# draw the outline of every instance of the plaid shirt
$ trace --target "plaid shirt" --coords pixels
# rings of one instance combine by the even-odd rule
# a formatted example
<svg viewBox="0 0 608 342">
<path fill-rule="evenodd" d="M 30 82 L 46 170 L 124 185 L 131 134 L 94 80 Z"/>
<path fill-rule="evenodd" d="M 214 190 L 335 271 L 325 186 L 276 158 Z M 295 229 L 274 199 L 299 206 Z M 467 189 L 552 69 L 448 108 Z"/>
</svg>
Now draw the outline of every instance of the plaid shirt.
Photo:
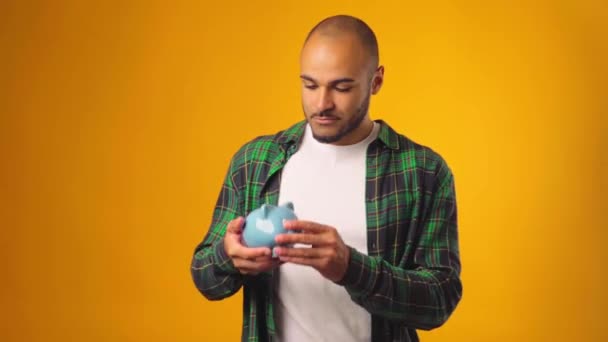
<svg viewBox="0 0 608 342">
<path fill-rule="evenodd" d="M 363 254 L 351 248 L 351 255 L 346 274 L 338 284 L 344 286 L 353 301 L 365 308 L 372 316 L 372 341 L 419 341 L 415 329 L 427 330 L 440 326 L 448 319 L 460 300 L 462 293 L 457 227 L 457 217 L 453 176 L 445 161 L 430 148 L 420 145 L 397 133 L 383 121 L 376 121 L 381 124 L 378 136 L 367 148 L 366 197 L 368 255 Z M 274 319 L 272 285 L 273 272 L 251 276 L 241 275 L 224 251 L 223 238 L 228 222 L 239 216 L 243 216 L 265 203 L 276 205 L 278 200 L 281 171 L 286 162 L 297 150 L 307 122 L 303 121 L 274 135 L 260 136 L 245 145 L 233 156 L 214 211 L 211 225 L 203 241 L 196 247 L 191 266 L 193 280 L 200 292 L 209 300 L 218 300 L 233 295 L 243 286 L 244 293 L 242 341 L 273 341 L 276 330 Z"/>
</svg>

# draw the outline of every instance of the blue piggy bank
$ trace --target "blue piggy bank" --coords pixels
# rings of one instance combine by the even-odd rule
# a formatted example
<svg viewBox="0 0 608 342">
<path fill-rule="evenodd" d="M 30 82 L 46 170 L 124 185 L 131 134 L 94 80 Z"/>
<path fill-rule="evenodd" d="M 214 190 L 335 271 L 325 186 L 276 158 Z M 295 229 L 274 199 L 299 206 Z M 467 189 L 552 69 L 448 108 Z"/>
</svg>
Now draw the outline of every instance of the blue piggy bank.
<svg viewBox="0 0 608 342">
<path fill-rule="evenodd" d="M 287 231 L 282 224 L 283 220 L 295 220 L 297 218 L 294 212 L 294 205 L 290 202 L 280 206 L 276 206 L 265 204 L 248 214 L 245 221 L 242 237 L 242 241 L 244 245 L 251 248 L 260 247 L 267 247 L 272 248 L 276 246 L 275 237 L 277 235 L 287 233 L 293 233 L 293 231 Z"/>
</svg>

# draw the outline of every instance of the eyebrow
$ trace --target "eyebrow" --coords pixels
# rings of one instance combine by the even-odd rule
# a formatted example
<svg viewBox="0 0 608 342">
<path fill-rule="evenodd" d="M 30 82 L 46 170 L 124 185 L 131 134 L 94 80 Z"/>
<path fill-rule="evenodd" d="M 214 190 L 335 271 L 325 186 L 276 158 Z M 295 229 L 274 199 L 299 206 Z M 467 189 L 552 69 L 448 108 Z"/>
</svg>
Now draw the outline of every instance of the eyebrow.
<svg viewBox="0 0 608 342">
<path fill-rule="evenodd" d="M 333 80 L 328 83 L 331 85 L 336 85 L 340 83 L 353 82 L 355 82 L 355 80 L 351 78 L 338 78 L 340 79 Z M 315 79 L 309 76 L 305 75 L 300 75 L 300 78 L 314 83 L 318 83 Z"/>
</svg>

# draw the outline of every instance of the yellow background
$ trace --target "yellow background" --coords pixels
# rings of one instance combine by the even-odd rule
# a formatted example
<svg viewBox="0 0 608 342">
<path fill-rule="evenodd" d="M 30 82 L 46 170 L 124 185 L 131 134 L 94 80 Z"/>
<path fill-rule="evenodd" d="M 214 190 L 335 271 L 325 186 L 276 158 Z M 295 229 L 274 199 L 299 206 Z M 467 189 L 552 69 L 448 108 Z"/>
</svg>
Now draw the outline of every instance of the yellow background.
<svg viewBox="0 0 608 342">
<path fill-rule="evenodd" d="M 411 1 L 377 2 L 278 1 L 255 4 L 249 1 L 134 2 L 124 1 L 3 1 L 0 5 L 0 58 L 1 234 L 0 337 L 1 341 L 234 341 L 240 338 L 241 293 L 223 302 L 208 302 L 199 294 L 190 280 L 189 265 L 194 247 L 204 236 L 229 158 L 240 145 L 258 135 L 275 132 L 303 118 L 299 96 L 298 53 L 308 29 L 326 16 L 345 12 L 363 18 L 377 32 L 386 78 L 382 91 L 372 99 L 372 118 L 381 118 L 411 138 L 433 148 L 445 157 L 456 175 L 465 298 L 443 328 L 421 334 L 424 341 L 601 341 L 607 339 L 606 320 L 607 157 L 608 4 L 603 1 Z"/>
</svg>

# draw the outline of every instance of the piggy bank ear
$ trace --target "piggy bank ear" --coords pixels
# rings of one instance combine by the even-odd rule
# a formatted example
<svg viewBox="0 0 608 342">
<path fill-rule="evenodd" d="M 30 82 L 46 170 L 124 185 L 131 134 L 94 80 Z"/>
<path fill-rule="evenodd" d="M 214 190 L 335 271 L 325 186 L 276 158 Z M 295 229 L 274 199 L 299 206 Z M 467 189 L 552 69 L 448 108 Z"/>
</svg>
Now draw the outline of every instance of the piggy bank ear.
<svg viewBox="0 0 608 342">
<path fill-rule="evenodd" d="M 267 218 L 268 212 L 268 206 L 265 204 L 264 204 L 261 206 L 262 218 Z"/>
<path fill-rule="evenodd" d="M 291 210 L 291 211 L 295 211 L 294 208 L 294 206 L 292 202 L 288 202 L 283 205 L 283 206 Z"/>
</svg>

